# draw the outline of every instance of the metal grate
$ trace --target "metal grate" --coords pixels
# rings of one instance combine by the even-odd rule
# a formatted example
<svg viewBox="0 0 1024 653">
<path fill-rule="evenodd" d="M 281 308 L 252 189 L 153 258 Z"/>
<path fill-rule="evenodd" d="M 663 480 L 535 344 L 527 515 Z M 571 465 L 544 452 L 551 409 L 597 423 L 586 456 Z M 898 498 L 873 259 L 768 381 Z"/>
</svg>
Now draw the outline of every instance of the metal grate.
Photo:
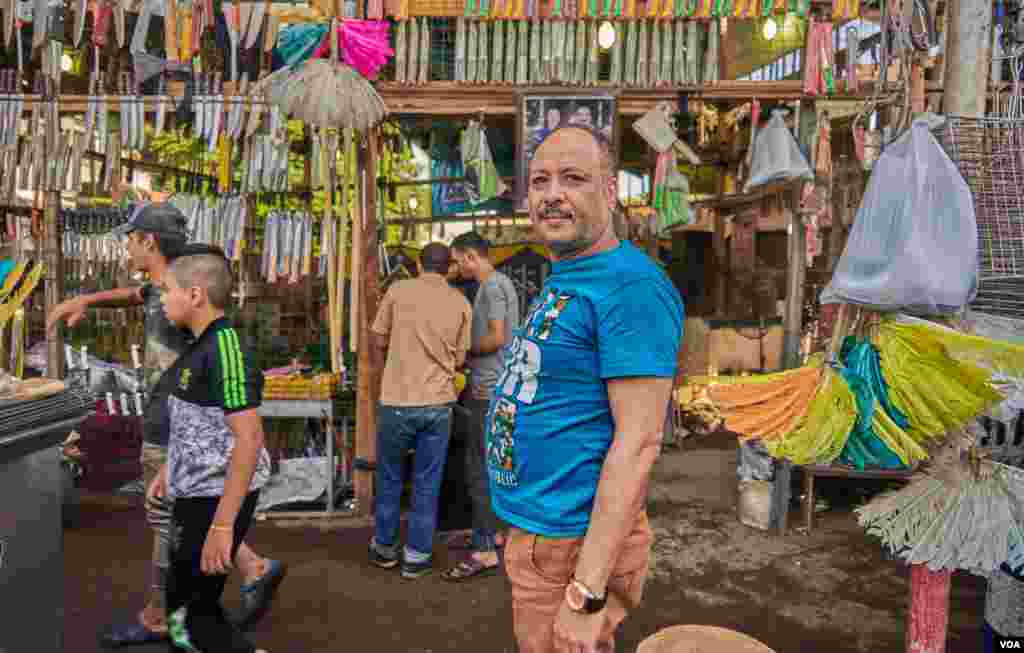
<svg viewBox="0 0 1024 653">
<path fill-rule="evenodd" d="M 937 131 L 938 140 L 960 170 L 973 194 L 979 234 L 979 291 L 973 307 L 984 312 L 1013 317 L 1024 317 L 1024 190 L 1024 119 L 947 117 L 946 123 Z"/>
</svg>

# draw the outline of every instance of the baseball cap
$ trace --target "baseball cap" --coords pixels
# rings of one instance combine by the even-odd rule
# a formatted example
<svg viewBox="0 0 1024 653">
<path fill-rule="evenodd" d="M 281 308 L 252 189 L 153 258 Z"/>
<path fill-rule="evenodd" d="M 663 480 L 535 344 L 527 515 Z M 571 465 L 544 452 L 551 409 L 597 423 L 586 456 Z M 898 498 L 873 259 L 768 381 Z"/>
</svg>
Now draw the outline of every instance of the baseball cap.
<svg viewBox="0 0 1024 653">
<path fill-rule="evenodd" d="M 110 235 L 120 237 L 135 231 L 164 235 L 187 237 L 187 220 L 180 210 L 167 202 L 159 203 L 140 203 L 135 206 L 127 222 L 111 231 Z"/>
</svg>

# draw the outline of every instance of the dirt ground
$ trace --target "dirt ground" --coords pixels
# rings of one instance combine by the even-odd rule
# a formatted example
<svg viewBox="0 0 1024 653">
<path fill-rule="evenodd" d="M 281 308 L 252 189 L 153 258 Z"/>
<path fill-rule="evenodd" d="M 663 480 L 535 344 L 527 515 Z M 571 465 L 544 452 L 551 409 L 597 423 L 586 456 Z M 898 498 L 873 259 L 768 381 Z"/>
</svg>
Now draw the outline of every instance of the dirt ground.
<svg viewBox="0 0 1024 653">
<path fill-rule="evenodd" d="M 663 454 L 656 468 L 649 508 L 656 534 L 652 572 L 642 607 L 623 625 L 618 651 L 634 652 L 638 643 L 661 628 L 677 624 L 711 624 L 746 632 L 780 653 L 901 653 L 908 595 L 906 567 L 891 559 L 859 528 L 849 508 L 836 507 L 820 515 L 811 535 L 792 530 L 783 537 L 763 533 L 739 524 L 735 514 L 735 442 L 718 440 Z M 264 521 L 256 525 L 249 542 L 260 552 L 286 561 L 291 567 L 273 611 L 251 632 L 253 642 L 273 653 L 310 653 L 343 650 L 383 653 L 470 651 L 515 652 L 507 579 L 495 577 L 455 585 L 444 582 L 435 574 L 416 581 L 403 581 L 397 573 L 370 568 L 365 559 L 370 528 L 309 523 L 287 526 Z M 94 633 L 112 619 L 131 618 L 142 600 L 150 542 L 141 507 L 116 497 L 86 496 L 75 526 L 65 530 L 66 652 L 89 653 L 99 650 Z M 953 580 L 948 653 L 974 653 L 980 649 L 980 630 L 985 584 L 981 579 L 958 573 Z M 457 558 L 439 545 L 436 562 L 442 567 Z M 237 603 L 237 581 L 228 587 L 225 603 L 231 608 Z M 167 650 L 162 645 L 130 649 L 142 653 Z M 830 482 L 824 481 L 820 491 L 828 495 Z"/>
</svg>

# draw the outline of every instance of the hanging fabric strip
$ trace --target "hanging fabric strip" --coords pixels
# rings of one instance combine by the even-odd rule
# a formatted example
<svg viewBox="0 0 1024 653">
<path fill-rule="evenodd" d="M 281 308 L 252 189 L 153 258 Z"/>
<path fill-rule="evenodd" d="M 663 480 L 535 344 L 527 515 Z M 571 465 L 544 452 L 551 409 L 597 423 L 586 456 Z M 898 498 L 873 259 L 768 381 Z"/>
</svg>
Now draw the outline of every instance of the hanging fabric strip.
<svg viewBox="0 0 1024 653">
<path fill-rule="evenodd" d="M 407 47 L 408 21 L 403 20 L 398 22 L 395 41 L 395 80 L 399 83 L 405 83 L 407 80 L 406 76 L 407 72 L 407 55 L 408 57 Z"/>
<path fill-rule="evenodd" d="M 553 34 L 556 21 L 544 20 L 542 27 L 542 44 L 541 71 L 540 82 L 547 83 L 553 81 L 552 48 Z"/>
<path fill-rule="evenodd" d="M 627 23 L 616 23 L 616 28 L 618 36 L 612 46 L 609 76 L 609 81 L 610 85 L 615 86 L 622 84 L 622 56 L 624 45 L 623 43 L 627 29 Z"/>
<path fill-rule="evenodd" d="M 479 5 L 478 17 L 483 18 L 488 18 L 490 11 L 489 0 L 480 0 Z"/>
<path fill-rule="evenodd" d="M 538 18 L 531 19 L 531 28 L 530 47 L 528 63 L 530 71 L 529 80 L 530 83 L 541 83 L 544 79 L 544 65 L 543 61 L 544 53 L 542 27 L 541 22 Z"/>
<path fill-rule="evenodd" d="M 465 81 L 468 83 L 477 83 L 478 53 L 478 21 L 474 19 L 467 20 L 466 53 L 466 77 Z"/>
<path fill-rule="evenodd" d="M 418 71 L 420 63 L 419 34 L 419 19 L 413 18 L 409 21 L 408 38 L 408 61 L 405 79 L 406 83 L 415 84 L 418 78 Z"/>
<path fill-rule="evenodd" d="M 700 84 L 698 63 L 699 59 L 698 44 L 699 38 L 698 29 L 701 27 L 697 21 L 691 20 L 686 22 L 687 31 L 686 60 L 686 84 Z"/>
<path fill-rule="evenodd" d="M 528 77 L 527 75 L 531 43 L 528 21 L 520 19 L 517 23 L 517 29 L 518 33 L 516 59 L 517 59 L 515 81 L 516 85 L 523 85 L 528 83 Z"/>
<path fill-rule="evenodd" d="M 661 22 L 662 40 L 661 83 L 664 85 L 672 86 L 674 79 L 672 61 L 673 61 L 674 41 L 674 26 L 672 21 L 665 21 Z"/>
<path fill-rule="evenodd" d="M 420 34 L 420 61 L 418 81 L 421 84 L 426 84 L 429 78 L 430 56 L 430 45 L 431 31 L 428 20 L 426 17 L 421 19 Z"/>
<path fill-rule="evenodd" d="M 674 33 L 675 31 L 673 54 L 673 80 L 676 85 L 681 85 L 689 83 L 687 79 L 686 70 L 686 42 L 685 21 L 678 19 L 674 21 Z"/>
<path fill-rule="evenodd" d="M 478 41 L 477 48 L 478 52 L 477 75 L 477 82 L 485 84 L 490 82 L 490 43 L 489 34 L 491 26 L 489 22 L 482 20 L 478 22 Z"/>
<path fill-rule="evenodd" d="M 648 0 L 645 14 L 647 18 L 655 18 L 659 15 L 660 11 L 660 0 Z"/>
<path fill-rule="evenodd" d="M 810 8 L 811 4 L 811 0 L 798 0 L 798 9 L 797 14 L 801 17 L 806 17 L 809 13 Z"/>
<path fill-rule="evenodd" d="M 625 23 L 626 29 L 626 48 L 623 62 L 624 82 L 627 86 L 633 86 L 636 84 L 638 71 L 637 56 L 638 36 L 639 26 L 638 22 L 632 20 Z"/>
<path fill-rule="evenodd" d="M 659 86 L 661 82 L 660 72 L 661 74 L 661 21 L 654 20 L 650 22 L 651 33 L 650 38 L 650 53 L 648 85 L 654 87 Z"/>
<path fill-rule="evenodd" d="M 847 13 L 847 4 L 846 0 L 832 0 L 832 17 L 833 21 L 840 21 L 847 17 L 845 14 Z"/>
<path fill-rule="evenodd" d="M 491 9 L 489 13 L 488 18 L 495 19 L 499 18 L 504 12 L 505 6 L 505 0 L 493 0 L 492 2 Z"/>
<path fill-rule="evenodd" d="M 515 84 L 516 80 L 517 60 L 517 51 L 518 21 L 510 21 L 507 23 L 506 32 L 504 74 L 504 82 L 507 84 Z"/>
<path fill-rule="evenodd" d="M 599 81 L 599 73 L 600 51 L 598 40 L 598 34 L 599 26 L 596 22 L 588 26 L 589 57 L 587 69 L 587 81 L 589 85 L 596 86 Z"/>
<path fill-rule="evenodd" d="M 456 19 L 456 34 L 454 64 L 454 77 L 456 82 L 465 82 L 466 72 L 465 54 L 466 46 L 466 20 L 463 16 Z"/>
<path fill-rule="evenodd" d="M 586 25 L 591 21 L 567 21 L 567 32 L 566 39 L 568 54 L 568 67 L 569 75 L 565 78 L 575 85 L 580 85 L 585 81 L 587 56 L 586 45 Z"/>
<path fill-rule="evenodd" d="M 702 83 L 711 83 L 719 81 L 719 62 L 718 58 L 719 48 L 719 21 L 710 21 L 708 25 L 707 49 L 705 55 L 705 65 Z"/>
<path fill-rule="evenodd" d="M 646 87 L 649 83 L 649 76 L 650 62 L 648 54 L 649 40 L 649 21 L 644 19 L 639 21 L 637 65 L 638 69 L 636 82 L 639 87 Z"/>
<path fill-rule="evenodd" d="M 493 21 L 493 40 L 492 44 L 493 48 L 492 55 L 491 75 L 490 79 L 492 83 L 502 84 L 504 81 L 504 64 L 505 60 L 504 51 L 504 42 L 505 22 L 501 20 Z"/>
</svg>

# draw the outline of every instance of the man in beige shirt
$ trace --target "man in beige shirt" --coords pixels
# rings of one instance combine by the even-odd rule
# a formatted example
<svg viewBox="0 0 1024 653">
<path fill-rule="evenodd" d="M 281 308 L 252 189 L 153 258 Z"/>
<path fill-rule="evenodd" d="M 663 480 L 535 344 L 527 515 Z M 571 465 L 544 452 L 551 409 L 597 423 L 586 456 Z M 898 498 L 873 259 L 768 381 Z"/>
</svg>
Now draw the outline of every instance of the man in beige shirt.
<svg viewBox="0 0 1024 653">
<path fill-rule="evenodd" d="M 431 243 L 422 250 L 419 263 L 420 277 L 395 283 L 383 298 L 371 331 L 371 350 L 378 368 L 385 360 L 378 419 L 375 522 L 377 527 L 369 548 L 370 562 L 381 569 L 399 566 L 399 547 L 400 501 L 404 484 L 405 458 L 410 449 L 415 449 L 413 469 L 413 493 L 407 540 L 401 562 L 401 575 L 409 579 L 421 577 L 432 570 L 432 548 L 437 519 L 439 493 L 445 465 L 452 421 L 452 407 L 456 400 L 455 375 L 464 362 L 470 346 L 472 310 L 464 296 L 448 284 L 446 277 L 450 262 L 450 249 L 439 243 Z"/>
</svg>

